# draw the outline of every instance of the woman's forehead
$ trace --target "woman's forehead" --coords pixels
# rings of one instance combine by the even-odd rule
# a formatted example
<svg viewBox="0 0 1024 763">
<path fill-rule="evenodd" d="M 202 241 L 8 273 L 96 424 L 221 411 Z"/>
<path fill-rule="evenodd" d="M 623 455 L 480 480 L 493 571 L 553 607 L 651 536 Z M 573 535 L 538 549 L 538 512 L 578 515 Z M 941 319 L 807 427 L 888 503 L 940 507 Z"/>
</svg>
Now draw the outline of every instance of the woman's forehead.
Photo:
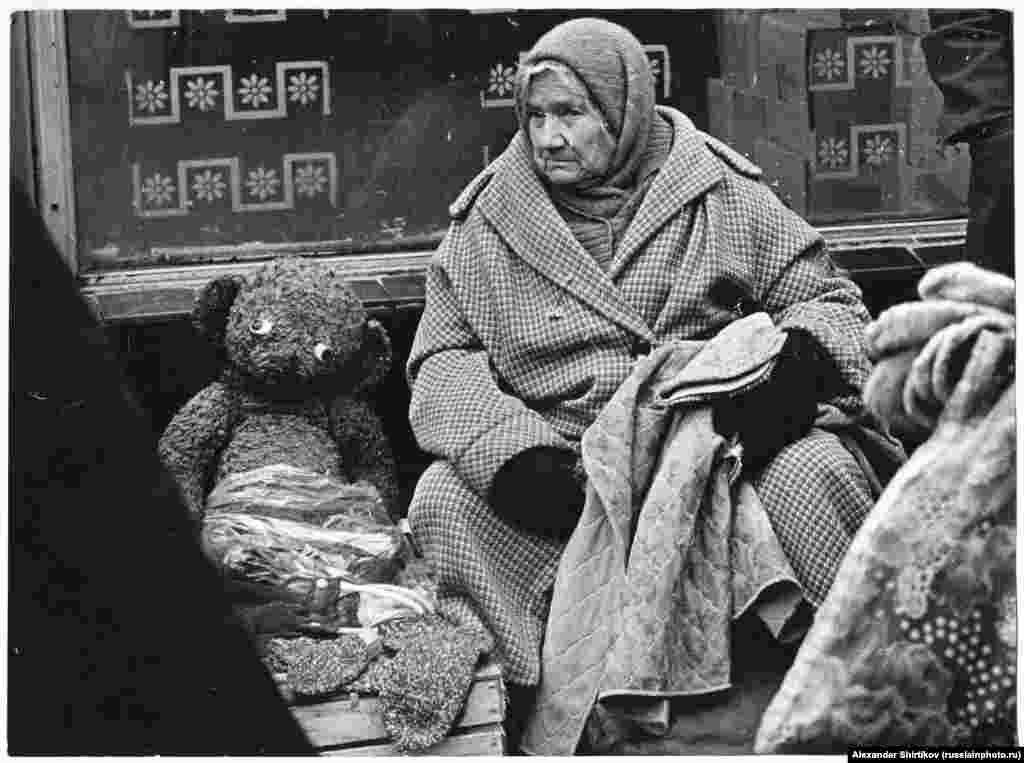
<svg viewBox="0 0 1024 763">
<path fill-rule="evenodd" d="M 537 105 L 542 101 L 581 101 L 585 103 L 590 103 L 590 97 L 585 87 L 576 74 L 569 68 L 557 62 L 544 61 L 535 65 L 526 73 L 527 83 L 527 102 Z"/>
</svg>

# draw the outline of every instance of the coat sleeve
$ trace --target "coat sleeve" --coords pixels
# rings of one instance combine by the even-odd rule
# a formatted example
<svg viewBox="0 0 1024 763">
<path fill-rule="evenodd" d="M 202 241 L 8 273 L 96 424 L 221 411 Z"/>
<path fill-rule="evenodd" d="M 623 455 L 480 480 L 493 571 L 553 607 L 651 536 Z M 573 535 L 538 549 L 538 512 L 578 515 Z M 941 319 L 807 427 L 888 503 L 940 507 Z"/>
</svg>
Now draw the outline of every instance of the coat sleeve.
<svg viewBox="0 0 1024 763">
<path fill-rule="evenodd" d="M 485 499 L 498 469 L 514 455 L 534 446 L 572 447 L 543 417 L 519 399 L 503 391 L 493 371 L 488 355 L 459 298 L 459 292 L 477 308 L 486 310 L 486 288 L 482 279 L 466 277 L 459 290 L 454 287 L 445 256 L 466 245 L 457 223 L 451 229 L 428 270 L 426 281 L 426 304 L 411 348 L 407 371 L 411 392 L 410 421 L 418 445 L 430 454 L 449 461 L 470 487 Z"/>
<path fill-rule="evenodd" d="M 798 328 L 807 331 L 833 359 L 843 379 L 849 387 L 840 407 L 844 409 L 859 405 L 859 393 L 870 371 L 862 333 L 871 318 L 863 302 L 861 289 L 840 271 L 829 257 L 824 240 L 808 223 L 777 201 L 768 189 L 764 189 L 771 198 L 763 203 L 764 213 L 758 216 L 757 244 L 762 262 L 771 263 L 765 275 L 765 286 L 761 301 L 780 329 Z"/>
</svg>

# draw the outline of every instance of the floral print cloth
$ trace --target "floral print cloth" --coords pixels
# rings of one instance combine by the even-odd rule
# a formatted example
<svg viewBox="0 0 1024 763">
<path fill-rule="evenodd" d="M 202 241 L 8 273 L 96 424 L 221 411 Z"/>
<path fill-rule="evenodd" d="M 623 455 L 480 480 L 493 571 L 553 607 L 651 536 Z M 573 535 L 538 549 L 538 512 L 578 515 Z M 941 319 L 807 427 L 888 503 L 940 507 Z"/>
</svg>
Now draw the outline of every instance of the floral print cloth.
<svg viewBox="0 0 1024 763">
<path fill-rule="evenodd" d="M 1013 281 L 965 264 L 930 271 L 918 286 L 923 300 L 892 308 L 867 329 L 868 349 L 879 362 L 865 392 L 868 405 L 899 424 L 932 429 L 932 434 L 893 478 L 852 544 L 835 583 L 782 686 L 762 718 L 755 749 L 766 753 L 840 753 L 852 746 L 1016 745 L 1016 587 L 1015 582 L 1016 472 Z"/>
</svg>

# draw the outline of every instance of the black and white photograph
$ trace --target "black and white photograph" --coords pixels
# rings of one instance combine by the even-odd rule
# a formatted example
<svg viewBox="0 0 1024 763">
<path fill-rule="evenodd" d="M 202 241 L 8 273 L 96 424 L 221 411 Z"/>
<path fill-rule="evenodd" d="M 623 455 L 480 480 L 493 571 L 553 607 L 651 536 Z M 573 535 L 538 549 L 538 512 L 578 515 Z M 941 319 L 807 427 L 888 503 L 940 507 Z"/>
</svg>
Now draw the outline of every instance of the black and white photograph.
<svg viewBox="0 0 1024 763">
<path fill-rule="evenodd" d="M 173 756 L 836 755 L 853 759 L 1020 759 L 1017 657 L 1013 12 L 1010 8 L 368 7 L 71 9 L 40 5 L 10 12 L 9 480 L 5 751 L 9 756 Z"/>
</svg>

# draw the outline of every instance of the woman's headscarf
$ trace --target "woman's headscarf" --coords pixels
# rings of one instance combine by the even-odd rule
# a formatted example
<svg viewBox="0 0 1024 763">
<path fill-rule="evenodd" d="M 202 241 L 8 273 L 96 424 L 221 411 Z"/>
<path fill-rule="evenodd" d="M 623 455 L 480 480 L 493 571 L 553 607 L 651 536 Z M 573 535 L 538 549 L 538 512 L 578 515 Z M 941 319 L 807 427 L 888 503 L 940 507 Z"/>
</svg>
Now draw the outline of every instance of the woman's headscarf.
<svg viewBox="0 0 1024 763">
<path fill-rule="evenodd" d="M 619 25 L 597 18 L 580 18 L 560 24 L 542 36 L 521 61 L 515 87 L 516 111 L 523 132 L 529 142 L 525 105 L 532 77 L 544 69 L 544 62 L 557 62 L 569 68 L 585 86 L 593 103 L 602 114 L 617 144 L 607 173 L 597 187 L 575 192 L 587 196 L 615 196 L 631 190 L 635 184 L 637 172 L 644 160 L 655 112 L 655 88 L 649 62 L 641 44 L 631 32 Z"/>
</svg>

